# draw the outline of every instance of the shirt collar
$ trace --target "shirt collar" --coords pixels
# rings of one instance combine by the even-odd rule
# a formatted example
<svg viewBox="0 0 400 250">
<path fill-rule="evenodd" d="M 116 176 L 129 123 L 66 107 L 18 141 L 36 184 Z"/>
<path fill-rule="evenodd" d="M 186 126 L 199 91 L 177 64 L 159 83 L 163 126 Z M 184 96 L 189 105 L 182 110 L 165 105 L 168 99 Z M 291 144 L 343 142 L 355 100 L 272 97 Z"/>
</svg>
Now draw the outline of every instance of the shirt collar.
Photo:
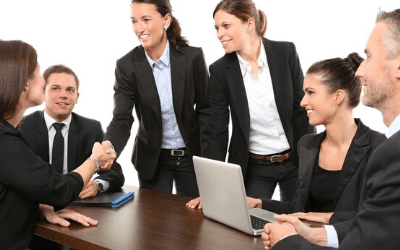
<svg viewBox="0 0 400 250">
<path fill-rule="evenodd" d="M 392 136 L 394 134 L 400 130 L 400 114 L 392 123 L 389 127 L 388 132 L 387 130 L 386 137 L 388 138 Z"/>
<path fill-rule="evenodd" d="M 45 110 L 44 112 L 44 117 L 46 124 L 48 130 L 50 130 L 53 124 L 53 123 L 57 122 L 56 120 L 49 116 L 46 112 Z M 60 123 L 64 123 L 67 130 L 69 130 L 69 128 L 71 121 L 71 113 L 66 119 L 60 122 Z"/>
<path fill-rule="evenodd" d="M 267 58 L 263 42 L 262 41 L 260 37 L 261 46 L 260 53 L 257 62 L 258 65 L 261 69 L 261 71 L 264 67 L 268 67 Z M 249 63 L 246 61 L 236 52 L 240 66 L 242 75 L 244 78 L 247 72 L 251 72 L 252 67 L 251 67 L 250 63 Z"/>
<path fill-rule="evenodd" d="M 159 60 L 156 62 L 153 61 L 145 50 L 145 54 L 148 61 L 152 69 L 153 67 L 153 65 L 158 63 L 162 63 L 166 66 L 169 67 L 170 61 L 170 56 L 169 41 L 167 40 L 166 48 L 165 48 L 163 53 Z"/>
</svg>

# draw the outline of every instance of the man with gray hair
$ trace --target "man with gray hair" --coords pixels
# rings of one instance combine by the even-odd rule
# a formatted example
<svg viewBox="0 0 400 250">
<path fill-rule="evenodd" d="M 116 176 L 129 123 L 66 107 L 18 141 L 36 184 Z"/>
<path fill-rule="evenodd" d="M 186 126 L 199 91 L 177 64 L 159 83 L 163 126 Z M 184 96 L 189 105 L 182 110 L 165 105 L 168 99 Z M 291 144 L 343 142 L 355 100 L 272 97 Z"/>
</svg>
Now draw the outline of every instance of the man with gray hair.
<svg viewBox="0 0 400 250">
<path fill-rule="evenodd" d="M 382 112 L 384 124 L 390 128 L 386 135 L 388 139 L 379 146 L 371 156 L 367 166 L 366 175 L 364 180 L 359 212 L 354 219 L 321 228 L 309 228 L 303 224 L 295 217 L 287 215 L 282 215 L 274 217 L 282 223 L 271 223 L 266 225 L 262 237 L 266 249 L 275 249 L 332 249 L 336 248 L 343 249 L 399 249 L 400 243 L 399 233 L 400 229 L 400 115 L 400 8 L 391 12 L 380 11 L 377 17 L 376 24 L 368 40 L 365 51 L 367 58 L 360 66 L 356 74 L 361 80 L 364 92 L 362 99 L 364 105 L 375 108 Z"/>
</svg>

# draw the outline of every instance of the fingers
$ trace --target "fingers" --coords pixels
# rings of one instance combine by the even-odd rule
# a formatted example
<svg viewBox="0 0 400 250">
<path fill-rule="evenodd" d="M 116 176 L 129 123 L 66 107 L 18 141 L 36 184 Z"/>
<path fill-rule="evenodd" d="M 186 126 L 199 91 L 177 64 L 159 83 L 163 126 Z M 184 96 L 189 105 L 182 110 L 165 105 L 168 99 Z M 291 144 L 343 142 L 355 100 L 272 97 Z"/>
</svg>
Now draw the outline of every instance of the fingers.
<svg viewBox="0 0 400 250">
<path fill-rule="evenodd" d="M 187 207 L 192 208 L 196 208 L 198 205 L 198 209 L 201 209 L 202 207 L 201 201 L 200 197 L 197 197 L 197 198 L 190 200 L 186 205 Z"/>
<path fill-rule="evenodd" d="M 52 220 L 50 221 L 49 222 L 53 224 L 57 224 L 64 227 L 68 227 L 70 224 L 71 223 L 66 220 L 58 216 L 54 216 Z"/>
<path fill-rule="evenodd" d="M 270 237 L 269 233 L 270 235 L 270 230 L 268 226 L 267 227 L 268 223 L 264 228 L 264 232 L 262 233 L 261 237 L 263 241 L 263 246 L 264 244 L 265 249 L 271 249 L 271 244 Z"/>
<path fill-rule="evenodd" d="M 91 226 L 96 226 L 98 223 L 99 222 L 91 218 L 76 212 L 72 210 L 62 210 L 56 213 L 61 218 L 65 219 L 69 219 L 77 222 L 87 227 L 93 225 Z"/>
<path fill-rule="evenodd" d="M 79 199 L 83 199 L 96 196 L 98 191 L 97 189 L 97 185 L 94 181 L 90 181 L 87 185 L 81 192 L 78 197 Z"/>
<path fill-rule="evenodd" d="M 114 149 L 110 141 L 106 140 L 107 141 L 103 141 L 102 144 L 103 148 L 107 154 L 111 152 L 111 149 Z"/>
</svg>

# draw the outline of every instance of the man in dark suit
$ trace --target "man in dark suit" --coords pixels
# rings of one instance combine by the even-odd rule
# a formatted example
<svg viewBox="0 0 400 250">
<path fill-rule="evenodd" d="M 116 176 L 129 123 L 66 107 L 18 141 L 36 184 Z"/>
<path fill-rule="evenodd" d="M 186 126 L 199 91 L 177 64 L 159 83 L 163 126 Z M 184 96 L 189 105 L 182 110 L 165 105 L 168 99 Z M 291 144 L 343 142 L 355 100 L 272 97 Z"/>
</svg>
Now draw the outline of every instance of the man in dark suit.
<svg viewBox="0 0 400 250">
<path fill-rule="evenodd" d="M 79 81 L 75 73 L 70 69 L 62 65 L 56 65 L 48 68 L 44 73 L 45 85 L 43 94 L 43 98 L 45 102 L 45 110 L 32 113 L 24 118 L 21 128 L 21 133 L 31 149 L 45 161 L 52 163 L 53 168 L 55 163 L 52 158 L 54 138 L 56 131 L 52 123 L 64 123 L 61 133 L 64 138 L 65 146 L 59 173 L 66 173 L 75 169 L 83 163 L 90 156 L 94 142 L 102 142 L 104 134 L 101 125 L 98 121 L 86 118 L 78 115 L 72 112 L 74 106 L 77 102 L 79 95 L 78 91 L 79 87 Z M 121 167 L 116 161 L 108 172 L 100 172 L 98 177 L 91 181 L 82 191 L 79 197 L 84 198 L 92 197 L 102 192 L 108 191 L 113 192 L 118 190 L 124 185 L 124 178 Z"/>
<path fill-rule="evenodd" d="M 98 121 L 86 118 L 78 115 L 72 112 L 74 106 L 77 102 L 79 95 L 79 80 L 74 72 L 64 65 L 55 65 L 48 68 L 44 73 L 45 84 L 43 93 L 43 97 L 45 104 L 45 110 L 35 112 L 25 117 L 21 126 L 21 133 L 31 149 L 33 151 L 45 161 L 49 162 L 60 173 L 67 173 L 77 168 L 90 157 L 92 151 L 92 147 L 95 142 L 102 142 L 104 134 L 101 125 Z M 81 199 L 95 196 L 103 192 L 114 192 L 119 190 L 124 184 L 124 178 L 121 167 L 116 161 L 109 171 L 99 172 L 99 176 L 88 183 L 81 192 L 79 196 Z M 58 224 L 64 226 L 68 226 L 65 213 L 70 214 L 71 212 L 72 216 L 84 218 L 85 219 L 80 221 L 91 219 L 70 210 L 55 213 L 51 206 L 40 204 L 40 209 L 48 221 L 54 224 Z M 34 236 L 30 244 L 30 249 L 69 249 L 64 246 L 47 240 L 43 238 Z M 57 133 L 56 124 L 63 124 L 60 130 L 61 134 L 61 157 L 55 157 L 55 150 L 57 143 Z"/>
<path fill-rule="evenodd" d="M 382 112 L 384 122 L 389 128 L 387 135 L 388 139 L 379 146 L 372 155 L 368 163 L 362 192 L 359 212 L 354 219 L 317 229 L 311 229 L 306 227 L 295 218 L 287 215 L 283 215 L 275 217 L 283 224 L 277 223 L 267 224 L 262 235 L 266 249 L 286 249 L 327 249 L 331 246 L 341 249 L 398 249 L 400 242 L 398 235 L 400 227 L 400 127 L 400 9 L 390 12 L 381 11 L 378 15 L 375 26 L 368 40 L 365 51 L 368 58 L 361 64 L 356 74 L 362 81 L 364 93 L 362 100 L 365 105 L 376 108 Z"/>
</svg>

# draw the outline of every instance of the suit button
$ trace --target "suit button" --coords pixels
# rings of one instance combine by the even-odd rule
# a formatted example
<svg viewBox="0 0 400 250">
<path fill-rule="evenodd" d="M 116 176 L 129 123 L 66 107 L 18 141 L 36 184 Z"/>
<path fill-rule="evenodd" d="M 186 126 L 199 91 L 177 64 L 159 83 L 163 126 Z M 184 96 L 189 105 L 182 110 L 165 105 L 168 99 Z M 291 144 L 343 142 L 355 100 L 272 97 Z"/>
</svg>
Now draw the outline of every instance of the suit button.
<svg viewBox="0 0 400 250">
<path fill-rule="evenodd" d="M 181 165 L 180 164 L 180 162 L 177 162 L 177 166 Z"/>
</svg>

